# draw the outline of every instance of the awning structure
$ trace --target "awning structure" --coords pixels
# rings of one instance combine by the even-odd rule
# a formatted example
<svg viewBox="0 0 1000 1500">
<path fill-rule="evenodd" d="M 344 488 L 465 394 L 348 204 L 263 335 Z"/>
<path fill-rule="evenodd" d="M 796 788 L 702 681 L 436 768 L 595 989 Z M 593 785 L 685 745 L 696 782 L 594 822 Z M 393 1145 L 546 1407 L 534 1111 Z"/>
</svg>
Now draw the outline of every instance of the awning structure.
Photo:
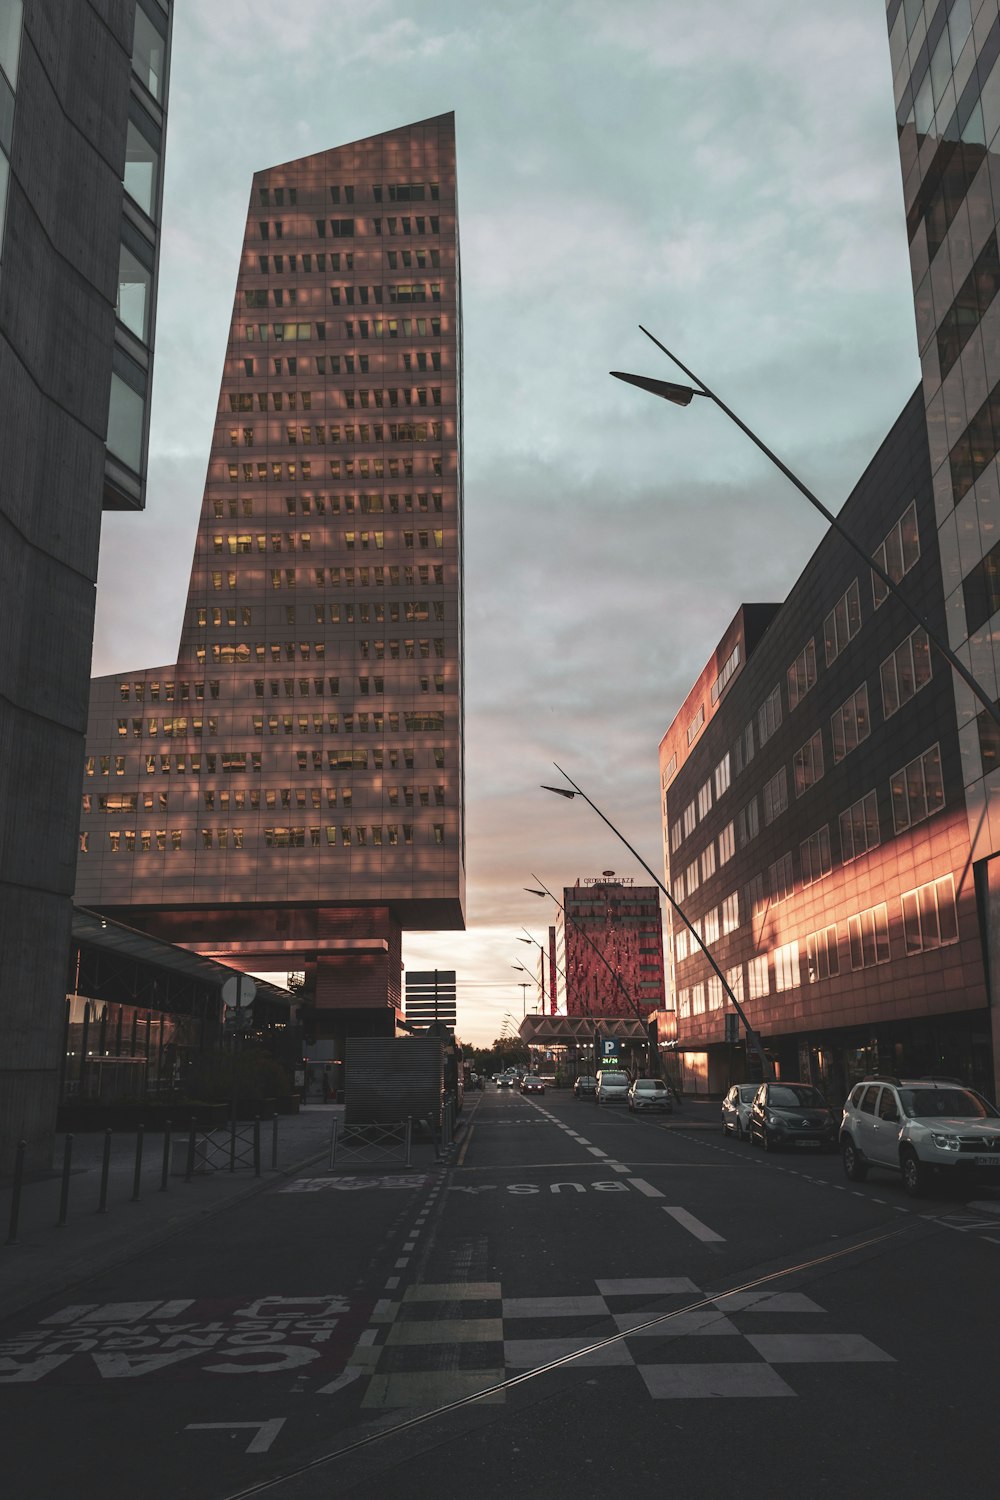
<svg viewBox="0 0 1000 1500">
<path fill-rule="evenodd" d="M 68 991 L 85 993 L 91 998 L 160 1009 L 194 1010 L 194 1001 L 209 998 L 216 1002 L 223 982 L 237 971 L 232 967 L 172 944 L 76 905 L 72 916 L 72 947 Z M 280 987 L 256 978 L 257 997 L 287 1011 L 297 997 Z"/>
<path fill-rule="evenodd" d="M 645 1044 L 648 1040 L 647 1026 L 640 1021 L 613 1016 L 549 1016 L 540 1014 L 525 1017 L 518 1029 L 520 1039 L 529 1045 L 548 1046 L 565 1046 L 581 1043 L 592 1044 L 596 1031 L 603 1037 L 619 1039 L 628 1042 Z"/>
</svg>

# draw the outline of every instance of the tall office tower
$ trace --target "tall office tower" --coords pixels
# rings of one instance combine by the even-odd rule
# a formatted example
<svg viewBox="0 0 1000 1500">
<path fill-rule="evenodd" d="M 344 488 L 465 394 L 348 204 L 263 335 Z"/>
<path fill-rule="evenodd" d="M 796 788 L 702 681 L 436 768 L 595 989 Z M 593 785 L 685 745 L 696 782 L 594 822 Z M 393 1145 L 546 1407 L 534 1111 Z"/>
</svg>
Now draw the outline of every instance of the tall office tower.
<svg viewBox="0 0 1000 1500">
<path fill-rule="evenodd" d="M 1000 206 L 1000 3 L 986 0 L 887 0 L 887 14 L 919 346 L 950 641 L 994 700 L 1000 687 L 1000 467 L 1000 252 L 997 247 Z M 994 1058 L 1000 1059 L 1000 864 L 1000 733 L 970 692 L 955 679 L 965 795 L 977 882 L 987 920 L 986 944 L 991 958 Z"/>
<path fill-rule="evenodd" d="M 171 20 L 170 0 L 3 0 L 0 4 L 0 375 L 5 420 L 0 426 L 0 595 L 3 611 L 3 648 L 0 652 L 0 1172 L 9 1168 L 18 1139 L 26 1139 L 32 1163 L 48 1165 L 59 1088 L 79 808 L 79 771 L 84 744 L 102 508 L 141 509 L 143 502 Z"/>
<path fill-rule="evenodd" d="M 313 1031 L 337 1042 L 349 1034 L 392 1034 L 401 1010 L 401 931 L 464 926 L 462 637 L 461 324 L 453 114 L 448 114 L 261 171 L 254 179 L 177 662 L 98 679 L 92 685 L 77 893 L 80 903 L 242 968 L 305 970 Z"/>
<path fill-rule="evenodd" d="M 619 1017 L 644 1021 L 650 1012 L 665 1006 L 662 923 L 659 893 L 656 887 L 638 887 L 629 882 L 606 875 L 565 888 L 556 933 L 556 945 L 565 993 L 565 1011 L 568 1016 Z"/>
</svg>

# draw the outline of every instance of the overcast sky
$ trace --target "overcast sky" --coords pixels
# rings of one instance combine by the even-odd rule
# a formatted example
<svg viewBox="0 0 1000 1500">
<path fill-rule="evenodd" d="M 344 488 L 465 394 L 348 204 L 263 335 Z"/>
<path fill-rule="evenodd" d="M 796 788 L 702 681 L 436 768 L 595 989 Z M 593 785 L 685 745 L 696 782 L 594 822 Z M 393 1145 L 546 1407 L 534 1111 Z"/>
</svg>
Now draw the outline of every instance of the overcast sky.
<svg viewBox="0 0 1000 1500">
<path fill-rule="evenodd" d="M 822 535 L 818 517 L 708 401 L 681 412 L 608 378 L 611 368 L 674 378 L 670 364 L 638 330 L 643 322 L 741 414 L 832 508 L 838 509 L 919 380 L 884 12 L 873 0 L 503 0 L 300 0 L 290 11 L 262 0 L 175 0 L 148 501 L 145 515 L 105 517 L 94 675 L 175 661 L 253 171 L 454 109 L 456 114 L 465 337 L 468 931 L 405 941 L 407 964 L 458 970 L 462 1037 L 490 1041 L 523 1005 L 514 962 L 533 970 L 532 950 L 515 941 L 525 925 L 541 941 L 556 909 L 521 891 L 535 872 L 552 890 L 607 869 L 647 879 L 589 809 L 539 791 L 558 760 L 661 875 L 657 743 L 741 602 L 783 599 Z"/>
</svg>

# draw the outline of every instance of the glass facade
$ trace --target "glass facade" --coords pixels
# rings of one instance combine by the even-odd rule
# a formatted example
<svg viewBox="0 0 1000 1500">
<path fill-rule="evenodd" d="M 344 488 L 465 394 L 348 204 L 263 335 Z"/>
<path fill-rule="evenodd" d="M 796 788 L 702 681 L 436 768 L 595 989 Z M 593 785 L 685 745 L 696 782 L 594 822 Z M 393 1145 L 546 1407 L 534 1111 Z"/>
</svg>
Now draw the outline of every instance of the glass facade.
<svg viewBox="0 0 1000 1500">
<path fill-rule="evenodd" d="M 299 970 L 315 963 L 354 1005 L 398 1003 L 398 933 L 405 926 L 452 928 L 464 925 L 462 710 L 461 326 L 453 116 L 447 115 L 260 172 L 254 180 L 177 663 L 96 680 L 91 688 L 77 899 L 219 953 L 219 943 Z M 115 441 L 126 463 L 137 439 L 137 387 L 118 367 L 119 385 L 112 397 Z M 123 256 L 119 306 L 135 323 L 143 310 L 141 270 Z"/>
<path fill-rule="evenodd" d="M 555 931 L 555 972 L 562 989 L 566 1016 L 619 1017 L 629 1020 L 645 1019 L 651 1011 L 664 1008 L 664 980 L 662 922 L 659 892 L 656 887 L 639 887 L 609 878 L 589 881 L 564 890 L 558 925 Z"/>
</svg>

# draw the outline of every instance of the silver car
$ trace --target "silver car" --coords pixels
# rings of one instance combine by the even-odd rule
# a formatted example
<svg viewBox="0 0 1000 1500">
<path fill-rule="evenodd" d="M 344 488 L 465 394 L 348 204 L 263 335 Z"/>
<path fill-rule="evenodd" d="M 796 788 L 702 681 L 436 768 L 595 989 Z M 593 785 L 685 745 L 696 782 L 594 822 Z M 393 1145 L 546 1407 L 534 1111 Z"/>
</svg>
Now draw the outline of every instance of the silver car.
<svg viewBox="0 0 1000 1500">
<path fill-rule="evenodd" d="M 749 1139 L 749 1121 L 750 1109 L 756 1090 L 757 1084 L 732 1084 L 722 1103 L 721 1113 L 723 1130 L 725 1134 L 733 1132 L 738 1140 Z"/>
<path fill-rule="evenodd" d="M 673 1102 L 671 1093 L 665 1082 L 659 1078 L 637 1078 L 628 1090 L 628 1107 L 630 1112 L 649 1110 L 657 1110 L 667 1113 L 673 1113 Z"/>
<path fill-rule="evenodd" d="M 596 1093 L 596 1101 L 599 1106 L 606 1106 L 614 1104 L 627 1105 L 630 1082 L 629 1076 L 626 1072 L 609 1070 L 602 1070 L 599 1075 Z"/>
</svg>

